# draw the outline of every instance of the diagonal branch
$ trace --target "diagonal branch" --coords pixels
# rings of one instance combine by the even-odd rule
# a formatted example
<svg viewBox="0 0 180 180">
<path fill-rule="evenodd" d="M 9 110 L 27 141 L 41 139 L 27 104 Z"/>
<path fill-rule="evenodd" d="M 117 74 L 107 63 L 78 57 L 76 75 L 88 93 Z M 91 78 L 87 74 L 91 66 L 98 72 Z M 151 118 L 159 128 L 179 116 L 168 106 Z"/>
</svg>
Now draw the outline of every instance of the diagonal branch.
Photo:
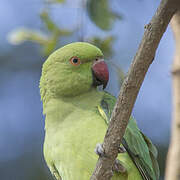
<svg viewBox="0 0 180 180">
<path fill-rule="evenodd" d="M 121 88 L 119 96 L 113 112 L 109 126 L 104 139 L 103 146 L 106 156 L 104 157 L 99 157 L 95 170 L 90 180 L 110 180 L 112 176 L 112 167 L 116 158 L 118 154 L 118 148 L 120 144 L 130 117 L 135 101 L 142 83 L 144 79 L 146 73 L 150 65 L 153 61 L 155 54 L 157 48 L 161 38 L 167 27 L 172 17 L 177 10 L 177 7 L 180 6 L 180 0 L 162 0 L 160 5 L 155 14 L 150 22 L 145 28 L 146 29 L 138 50 L 136 54 L 126 77 Z"/>
</svg>

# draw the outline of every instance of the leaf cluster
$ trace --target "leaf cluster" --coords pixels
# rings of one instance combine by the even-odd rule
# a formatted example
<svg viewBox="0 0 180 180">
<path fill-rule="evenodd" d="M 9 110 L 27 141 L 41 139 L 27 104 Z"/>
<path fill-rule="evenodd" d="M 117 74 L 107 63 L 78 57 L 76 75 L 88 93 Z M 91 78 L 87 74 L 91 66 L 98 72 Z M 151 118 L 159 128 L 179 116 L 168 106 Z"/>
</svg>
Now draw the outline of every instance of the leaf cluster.
<svg viewBox="0 0 180 180">
<path fill-rule="evenodd" d="M 30 41 L 40 45 L 42 52 L 43 55 L 47 56 L 53 52 L 56 48 L 60 46 L 60 43 L 61 37 L 68 37 L 72 35 L 76 30 L 64 29 L 58 26 L 56 22 L 51 18 L 50 12 L 50 8 L 49 8 L 52 4 L 57 6 L 61 4 L 67 2 L 64 0 L 45 0 L 45 5 L 41 12 L 40 13 L 40 17 L 44 26 L 45 31 L 40 30 L 21 27 L 16 29 L 9 33 L 8 38 L 9 42 L 12 44 L 17 45 L 22 43 L 26 41 Z M 116 19 L 120 17 L 120 16 L 113 12 L 109 6 L 109 4 L 108 0 L 87 0 L 85 4 L 83 7 L 87 13 L 89 18 L 97 27 L 103 31 L 108 31 L 112 28 L 114 20 Z M 112 36 L 108 36 L 104 38 L 100 38 L 100 37 L 95 36 L 93 37 L 88 38 L 88 41 L 99 47 L 104 53 L 106 57 L 112 56 L 113 52 L 112 45 L 114 41 L 114 37 Z M 81 31 L 81 29 L 78 30 Z"/>
</svg>

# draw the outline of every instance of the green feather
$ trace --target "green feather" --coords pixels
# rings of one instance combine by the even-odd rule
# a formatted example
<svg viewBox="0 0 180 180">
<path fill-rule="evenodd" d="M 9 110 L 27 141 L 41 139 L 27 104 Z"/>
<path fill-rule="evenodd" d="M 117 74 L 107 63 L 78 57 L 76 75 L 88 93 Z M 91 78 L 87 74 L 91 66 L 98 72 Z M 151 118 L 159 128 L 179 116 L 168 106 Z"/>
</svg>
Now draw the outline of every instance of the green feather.
<svg viewBox="0 0 180 180">
<path fill-rule="evenodd" d="M 150 155 L 151 157 L 153 169 L 155 173 L 156 179 L 158 179 L 160 175 L 159 166 L 157 160 L 158 152 L 156 148 L 152 143 L 150 139 L 148 139 L 141 131 L 141 135 L 142 134 L 144 139 L 146 142 L 148 146 Z"/>
</svg>

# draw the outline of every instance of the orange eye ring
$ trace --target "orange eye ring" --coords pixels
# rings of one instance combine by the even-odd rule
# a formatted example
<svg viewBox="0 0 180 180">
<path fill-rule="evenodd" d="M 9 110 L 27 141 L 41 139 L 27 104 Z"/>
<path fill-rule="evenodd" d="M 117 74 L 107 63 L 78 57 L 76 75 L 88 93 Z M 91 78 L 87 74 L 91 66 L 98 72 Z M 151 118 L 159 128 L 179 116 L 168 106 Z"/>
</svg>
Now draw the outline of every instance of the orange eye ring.
<svg viewBox="0 0 180 180">
<path fill-rule="evenodd" d="M 81 64 L 81 60 L 77 57 L 73 57 L 70 59 L 70 63 L 74 66 L 77 66 Z"/>
</svg>

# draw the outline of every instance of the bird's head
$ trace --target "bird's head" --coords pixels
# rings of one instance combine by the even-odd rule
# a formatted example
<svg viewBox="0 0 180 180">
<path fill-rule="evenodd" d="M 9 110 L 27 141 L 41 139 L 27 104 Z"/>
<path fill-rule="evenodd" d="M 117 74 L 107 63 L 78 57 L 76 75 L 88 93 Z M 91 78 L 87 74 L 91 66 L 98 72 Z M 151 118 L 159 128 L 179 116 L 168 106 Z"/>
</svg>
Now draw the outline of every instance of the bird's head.
<svg viewBox="0 0 180 180">
<path fill-rule="evenodd" d="M 103 88 L 105 88 L 107 84 L 109 77 L 108 69 L 103 59 L 103 55 L 100 49 L 95 46 L 88 43 L 82 42 L 75 42 L 77 43 L 72 43 L 65 46 L 52 53 L 46 61 L 43 66 L 42 71 L 42 75 L 40 81 L 40 87 L 41 97 L 43 101 L 47 101 L 51 97 L 70 97 L 74 96 L 79 95 L 88 91 L 93 88 L 95 88 L 100 85 L 103 85 Z"/>
</svg>

